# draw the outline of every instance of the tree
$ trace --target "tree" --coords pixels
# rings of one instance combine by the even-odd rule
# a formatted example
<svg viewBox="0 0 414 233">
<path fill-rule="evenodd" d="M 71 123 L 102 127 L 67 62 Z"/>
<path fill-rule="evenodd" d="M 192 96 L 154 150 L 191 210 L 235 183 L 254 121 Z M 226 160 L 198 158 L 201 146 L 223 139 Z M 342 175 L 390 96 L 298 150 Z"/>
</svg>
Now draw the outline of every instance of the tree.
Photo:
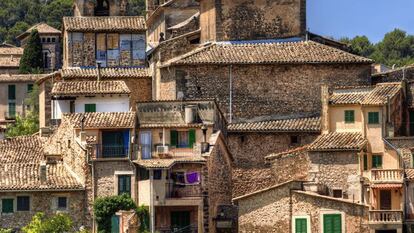
<svg viewBox="0 0 414 233">
<path fill-rule="evenodd" d="M 27 226 L 22 228 L 23 233 L 64 233 L 68 232 L 72 229 L 73 223 L 71 219 L 68 215 L 64 214 L 57 214 L 49 218 L 45 217 L 44 213 L 37 213 L 32 219 L 32 220 Z"/>
<path fill-rule="evenodd" d="M 375 51 L 375 47 L 374 46 L 369 40 L 366 36 L 357 36 L 352 39 L 346 38 L 341 39 L 340 41 L 347 44 L 349 46 L 350 50 L 350 52 L 361 56 L 368 57 Z"/>
<path fill-rule="evenodd" d="M 23 55 L 20 61 L 20 73 L 26 74 L 29 73 L 39 73 L 39 71 L 42 67 L 43 65 L 42 54 L 42 46 L 39 34 L 37 30 L 33 30 L 31 33 L 24 51 Z"/>
<path fill-rule="evenodd" d="M 144 0 L 130 0 L 128 4 L 127 13 L 127 15 L 133 16 L 138 15 L 145 15 L 145 4 Z"/>
</svg>

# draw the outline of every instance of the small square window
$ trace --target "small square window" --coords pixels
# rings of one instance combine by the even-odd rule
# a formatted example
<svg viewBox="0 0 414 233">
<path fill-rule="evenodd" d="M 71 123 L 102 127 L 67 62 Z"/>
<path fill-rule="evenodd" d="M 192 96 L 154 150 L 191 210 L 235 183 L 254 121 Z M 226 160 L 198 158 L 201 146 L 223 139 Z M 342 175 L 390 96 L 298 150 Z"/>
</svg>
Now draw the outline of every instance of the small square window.
<svg viewBox="0 0 414 233">
<path fill-rule="evenodd" d="M 342 193 L 343 194 L 341 189 L 334 189 L 333 192 L 333 197 L 336 198 L 342 198 L 343 197 Z"/>
<path fill-rule="evenodd" d="M 58 197 L 57 200 L 57 205 L 58 209 L 65 210 L 67 209 L 68 205 L 67 201 L 67 197 Z"/>
<path fill-rule="evenodd" d="M 162 170 L 154 170 L 154 179 L 157 180 L 161 180 L 162 176 Z"/>
<path fill-rule="evenodd" d="M 53 43 L 56 42 L 56 38 L 52 38 L 52 41 Z"/>
<path fill-rule="evenodd" d="M 2 199 L 2 213 L 13 213 L 14 211 L 14 199 L 10 198 L 4 198 L 6 199 Z"/>
<path fill-rule="evenodd" d="M 368 124 L 379 124 L 379 112 L 368 112 Z"/>
<path fill-rule="evenodd" d="M 47 38 L 47 43 L 50 43 L 51 42 L 51 38 Z"/>
<path fill-rule="evenodd" d="M 290 144 L 299 144 L 300 142 L 299 136 L 295 135 L 291 135 L 293 136 L 290 136 Z"/>
<path fill-rule="evenodd" d="M 28 196 L 18 196 L 17 199 L 17 211 L 30 211 L 30 197 Z"/>
<path fill-rule="evenodd" d="M 345 123 L 350 124 L 350 123 L 354 123 L 355 119 L 355 111 L 353 110 L 345 110 L 344 114 L 345 116 L 344 115 L 345 119 Z"/>
<path fill-rule="evenodd" d="M 373 155 L 372 158 L 372 168 L 382 168 L 382 155 Z"/>
</svg>

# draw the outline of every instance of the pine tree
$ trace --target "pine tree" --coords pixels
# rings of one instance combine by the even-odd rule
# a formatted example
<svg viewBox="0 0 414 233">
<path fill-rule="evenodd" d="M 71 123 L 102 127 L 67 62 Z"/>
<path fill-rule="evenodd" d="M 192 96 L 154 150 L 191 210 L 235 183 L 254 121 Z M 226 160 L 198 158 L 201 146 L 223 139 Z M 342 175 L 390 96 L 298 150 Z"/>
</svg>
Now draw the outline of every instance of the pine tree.
<svg viewBox="0 0 414 233">
<path fill-rule="evenodd" d="M 20 67 L 19 69 L 21 74 L 34 73 L 39 73 L 39 72 L 43 66 L 42 53 L 42 47 L 41 40 L 39 34 L 37 30 L 33 30 L 31 33 L 26 46 L 22 57 L 20 61 Z"/>
</svg>

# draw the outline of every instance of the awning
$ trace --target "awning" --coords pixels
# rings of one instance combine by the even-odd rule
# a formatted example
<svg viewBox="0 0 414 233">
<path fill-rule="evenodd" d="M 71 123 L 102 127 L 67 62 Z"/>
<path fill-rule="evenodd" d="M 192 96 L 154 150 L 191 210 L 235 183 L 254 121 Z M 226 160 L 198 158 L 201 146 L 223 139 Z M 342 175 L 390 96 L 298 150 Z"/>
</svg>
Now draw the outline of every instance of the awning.
<svg viewBox="0 0 414 233">
<path fill-rule="evenodd" d="M 373 188 L 376 189 L 397 189 L 402 188 L 402 184 L 374 184 L 370 186 Z"/>
</svg>

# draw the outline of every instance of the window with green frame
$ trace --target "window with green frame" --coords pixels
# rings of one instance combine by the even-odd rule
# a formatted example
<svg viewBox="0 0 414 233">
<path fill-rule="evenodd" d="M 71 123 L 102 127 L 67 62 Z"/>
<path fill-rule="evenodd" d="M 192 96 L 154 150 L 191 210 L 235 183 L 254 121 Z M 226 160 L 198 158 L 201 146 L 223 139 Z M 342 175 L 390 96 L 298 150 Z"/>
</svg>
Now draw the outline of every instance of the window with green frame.
<svg viewBox="0 0 414 233">
<path fill-rule="evenodd" d="M 379 124 L 379 112 L 368 112 L 368 124 Z"/>
<path fill-rule="evenodd" d="M 9 115 L 7 116 L 11 117 L 15 117 L 16 115 L 16 103 L 12 102 L 9 102 L 8 105 L 8 111 L 9 113 L 8 112 Z"/>
<path fill-rule="evenodd" d="M 8 99 L 11 100 L 15 100 L 16 98 L 16 85 L 8 85 Z"/>
<path fill-rule="evenodd" d="M 28 84 L 27 87 L 27 92 L 30 93 L 33 91 L 33 84 Z"/>
<path fill-rule="evenodd" d="M 345 123 L 354 123 L 355 121 L 355 111 L 353 110 L 345 110 L 344 113 Z"/>
<path fill-rule="evenodd" d="M 382 155 L 372 155 L 372 168 L 381 168 L 382 166 Z"/>
<path fill-rule="evenodd" d="M 4 198 L 6 199 L 2 199 L 2 213 L 13 213 L 14 211 L 14 199 L 10 198 Z"/>
<path fill-rule="evenodd" d="M 172 147 L 181 148 L 193 148 L 194 144 L 196 140 L 196 134 L 195 129 L 191 129 L 187 131 L 183 131 L 171 130 L 170 133 L 170 144 Z"/>
<path fill-rule="evenodd" d="M 121 195 L 125 193 L 131 196 L 131 176 L 127 175 L 122 175 L 118 176 L 118 195 Z"/>
<path fill-rule="evenodd" d="M 368 170 L 368 156 L 369 155 L 365 154 L 363 156 L 363 167 L 364 171 Z"/>
<path fill-rule="evenodd" d="M 342 233 L 342 221 L 341 214 L 324 214 L 323 217 L 323 233 Z"/>
<path fill-rule="evenodd" d="M 96 112 L 96 104 L 85 104 L 85 112 Z"/>
<path fill-rule="evenodd" d="M 305 218 L 296 218 L 295 221 L 295 233 L 307 233 L 307 219 Z"/>
</svg>

